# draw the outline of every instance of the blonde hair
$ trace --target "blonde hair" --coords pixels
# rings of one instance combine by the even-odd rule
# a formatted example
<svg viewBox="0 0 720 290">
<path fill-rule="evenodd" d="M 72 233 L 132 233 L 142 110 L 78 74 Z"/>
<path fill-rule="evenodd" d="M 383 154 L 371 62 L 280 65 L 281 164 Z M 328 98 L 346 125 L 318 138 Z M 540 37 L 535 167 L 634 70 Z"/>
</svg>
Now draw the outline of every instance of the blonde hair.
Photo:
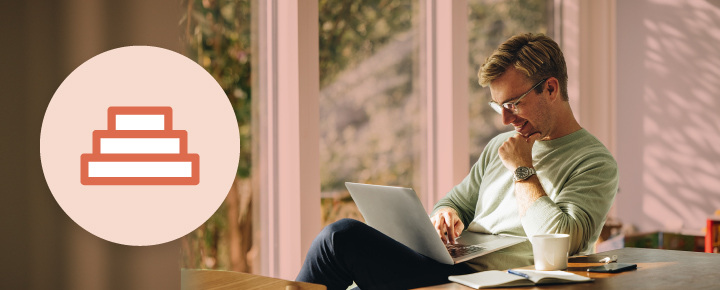
<svg viewBox="0 0 720 290">
<path fill-rule="evenodd" d="M 485 61 L 478 72 L 479 84 L 484 87 L 488 86 L 491 82 L 501 76 L 511 65 L 518 70 L 527 76 L 531 83 L 535 83 L 549 77 L 554 77 L 558 79 L 562 95 L 563 100 L 568 101 L 567 86 L 567 82 L 568 78 L 566 65 L 563 54 L 556 42 L 550 38 L 542 34 L 536 34 L 528 33 L 515 35 L 500 45 Z M 536 87 L 536 92 L 541 93 L 545 85 Z"/>
</svg>

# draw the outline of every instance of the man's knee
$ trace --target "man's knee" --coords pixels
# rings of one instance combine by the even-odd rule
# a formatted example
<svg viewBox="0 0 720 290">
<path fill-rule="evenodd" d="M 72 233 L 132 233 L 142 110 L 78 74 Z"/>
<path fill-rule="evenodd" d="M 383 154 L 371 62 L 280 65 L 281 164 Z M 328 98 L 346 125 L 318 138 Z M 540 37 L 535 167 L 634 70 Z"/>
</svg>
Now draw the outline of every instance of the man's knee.
<svg viewBox="0 0 720 290">
<path fill-rule="evenodd" d="M 329 244 L 334 246 L 338 242 L 342 243 L 346 241 L 351 241 L 355 239 L 354 237 L 360 232 L 363 227 L 368 227 L 363 223 L 353 219 L 349 219 L 345 218 L 328 225 L 324 228 L 316 238 L 318 242 L 322 241 L 323 244 Z"/>
</svg>

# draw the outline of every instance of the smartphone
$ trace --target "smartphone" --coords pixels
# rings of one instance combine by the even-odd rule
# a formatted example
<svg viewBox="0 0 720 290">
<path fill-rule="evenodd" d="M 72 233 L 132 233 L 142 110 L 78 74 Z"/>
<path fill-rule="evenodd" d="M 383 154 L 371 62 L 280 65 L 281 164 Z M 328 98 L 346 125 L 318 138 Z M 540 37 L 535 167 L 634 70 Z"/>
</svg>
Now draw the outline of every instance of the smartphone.
<svg viewBox="0 0 720 290">
<path fill-rule="evenodd" d="M 637 265 L 635 264 L 623 263 L 610 263 L 603 265 L 599 266 L 591 267 L 587 269 L 588 272 L 607 273 L 616 273 L 631 270 L 637 269 Z"/>
</svg>

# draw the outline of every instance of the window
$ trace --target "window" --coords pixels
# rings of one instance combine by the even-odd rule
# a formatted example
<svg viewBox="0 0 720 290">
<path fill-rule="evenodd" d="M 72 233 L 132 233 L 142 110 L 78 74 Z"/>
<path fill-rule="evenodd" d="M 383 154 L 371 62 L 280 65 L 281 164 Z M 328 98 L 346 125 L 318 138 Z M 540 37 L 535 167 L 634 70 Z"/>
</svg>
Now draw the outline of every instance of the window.
<svg viewBox="0 0 720 290">
<path fill-rule="evenodd" d="M 253 244 L 251 166 L 252 157 L 251 132 L 251 0 L 202 1 L 188 0 L 185 4 L 187 9 L 182 19 L 183 39 L 186 45 L 186 56 L 195 60 L 214 76 L 227 95 L 236 114 L 240 136 L 240 160 L 236 179 L 226 199 L 217 211 L 203 224 L 196 230 L 182 238 L 182 268 L 220 269 L 247 272 L 258 272 L 251 267 L 257 264 L 250 255 Z"/>
<path fill-rule="evenodd" d="M 343 184 L 347 181 L 414 187 L 427 207 L 431 206 L 456 179 L 467 174 L 467 169 L 452 166 L 466 162 L 467 148 L 464 144 L 470 143 L 470 163 L 474 163 L 488 140 L 499 132 L 507 130 L 487 104 L 490 92 L 477 85 L 476 69 L 499 43 L 518 32 L 548 32 L 553 0 L 468 0 L 468 5 L 454 5 L 451 1 L 395 0 L 337 1 L 319 0 L 309 16 L 310 3 L 246 0 L 188 1 L 187 14 L 182 23 L 190 57 L 196 60 L 214 75 L 226 92 L 237 113 L 241 138 L 241 161 L 235 185 L 218 212 L 197 230 L 183 239 L 183 267 L 221 269 L 256 273 L 289 279 L 296 274 L 306 247 L 316 233 L 314 227 L 304 228 L 316 218 L 306 216 L 308 205 L 299 205 L 286 212 L 287 203 L 304 202 L 308 196 L 317 201 L 317 191 L 296 188 L 293 182 L 308 183 L 308 179 L 293 173 L 298 170 L 286 167 L 285 157 L 309 152 L 317 147 L 301 142 L 300 148 L 286 144 L 284 134 L 297 127 L 282 120 L 283 112 L 291 111 L 304 117 L 318 115 L 320 125 L 303 127 L 319 128 L 319 169 L 323 226 L 344 217 L 362 219 Z M 298 90 L 286 86 L 288 79 L 302 85 L 317 81 L 304 81 L 303 74 L 314 70 L 301 62 L 316 58 L 314 53 L 319 53 L 319 103 L 315 105 L 313 88 L 303 87 L 299 98 L 284 99 Z M 454 93 L 460 81 L 470 78 L 469 119 L 470 142 L 464 140 L 468 118 L 454 113 L 465 110 L 467 92 Z M 308 25 L 309 19 L 318 24 L 319 49 L 309 48 L 308 41 L 318 38 L 297 35 L 297 26 Z M 446 142 L 440 134 L 449 128 L 461 128 L 451 139 L 462 141 Z M 452 21 L 467 12 L 467 28 Z M 458 36 L 450 44 L 436 40 L 449 34 Z M 437 74 L 439 65 L 452 74 L 452 78 Z M 465 55 L 470 55 L 467 76 L 464 68 Z M 294 160 L 290 164 L 303 167 L 305 160 Z M 459 45 L 468 38 L 469 52 Z M 251 28 L 250 16 L 255 16 L 257 28 Z M 258 132 L 253 145 L 250 141 L 251 132 Z M 251 203 L 260 208 L 260 214 L 253 213 Z M 251 77 L 251 55 L 256 73 Z M 453 170 L 452 177 L 437 177 Z M 454 158 L 448 151 L 462 152 Z M 257 82 L 251 94 L 251 79 Z M 463 95 L 454 100 L 447 95 Z M 441 113 L 432 110 L 444 107 Z M 256 104 L 251 106 L 251 95 Z"/>
<path fill-rule="evenodd" d="M 320 70 L 320 164 L 323 226 L 345 217 L 362 220 L 344 185 L 345 181 L 411 187 L 420 173 L 419 167 L 421 118 L 420 112 L 421 98 L 417 90 L 418 60 L 416 18 L 418 2 L 413 0 L 391 1 L 321 1 L 319 2 Z"/>
</svg>

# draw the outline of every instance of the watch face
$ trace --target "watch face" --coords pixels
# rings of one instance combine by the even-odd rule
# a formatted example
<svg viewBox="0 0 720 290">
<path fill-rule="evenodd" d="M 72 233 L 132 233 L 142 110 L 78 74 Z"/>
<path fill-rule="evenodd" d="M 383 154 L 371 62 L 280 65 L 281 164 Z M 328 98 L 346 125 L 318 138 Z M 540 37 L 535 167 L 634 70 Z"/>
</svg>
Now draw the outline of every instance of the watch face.
<svg viewBox="0 0 720 290">
<path fill-rule="evenodd" d="M 532 175 L 532 172 L 530 168 L 526 167 L 518 167 L 515 172 L 515 179 L 518 180 L 522 180 L 526 179 Z"/>
</svg>

